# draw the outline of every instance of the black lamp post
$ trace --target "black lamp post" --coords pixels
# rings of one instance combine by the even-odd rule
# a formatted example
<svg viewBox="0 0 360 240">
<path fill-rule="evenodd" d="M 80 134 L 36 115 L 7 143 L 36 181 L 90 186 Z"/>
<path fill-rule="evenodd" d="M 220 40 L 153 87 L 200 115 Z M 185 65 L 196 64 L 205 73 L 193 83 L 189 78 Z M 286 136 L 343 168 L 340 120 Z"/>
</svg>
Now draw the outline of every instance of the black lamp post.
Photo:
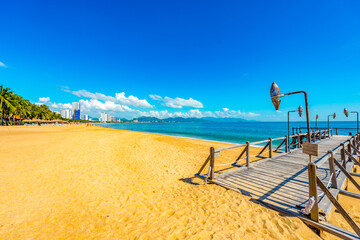
<svg viewBox="0 0 360 240">
<path fill-rule="evenodd" d="M 336 117 L 336 113 L 335 113 L 331 115 L 328 115 L 328 132 L 330 130 L 329 121 L 329 117 L 332 116 L 334 120 Z"/>
<path fill-rule="evenodd" d="M 308 129 L 307 138 L 307 142 L 311 143 L 310 142 L 311 140 L 310 125 L 309 114 L 308 103 L 307 94 L 305 91 L 289 92 L 291 93 L 281 94 L 281 93 L 279 88 L 275 82 L 274 81 L 271 87 L 270 92 L 272 102 L 276 110 L 278 110 L 281 101 L 280 98 L 285 96 L 290 95 L 301 93 L 303 93 L 305 98 L 306 115 L 307 125 L 307 131 Z M 310 163 L 311 161 L 311 155 L 309 155 L 310 159 Z"/>
<path fill-rule="evenodd" d="M 289 120 L 290 112 L 297 112 L 295 110 L 292 110 L 288 111 L 288 120 L 287 118 L 288 122 L 288 136 L 290 136 L 290 127 Z M 289 143 L 289 142 L 288 141 L 288 143 Z"/>
<path fill-rule="evenodd" d="M 357 111 L 353 111 L 349 113 L 351 113 L 356 113 L 357 115 L 357 133 L 359 133 L 359 113 Z M 348 117 L 349 114 L 348 110 L 345 108 L 344 111 L 345 116 Z"/>
</svg>

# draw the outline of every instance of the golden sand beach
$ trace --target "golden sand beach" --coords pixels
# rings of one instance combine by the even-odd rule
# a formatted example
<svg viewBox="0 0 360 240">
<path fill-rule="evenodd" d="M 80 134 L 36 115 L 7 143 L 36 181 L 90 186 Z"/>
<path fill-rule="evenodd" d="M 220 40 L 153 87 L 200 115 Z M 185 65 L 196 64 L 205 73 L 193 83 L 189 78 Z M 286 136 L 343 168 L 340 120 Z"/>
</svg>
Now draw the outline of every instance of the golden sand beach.
<svg viewBox="0 0 360 240">
<path fill-rule="evenodd" d="M 38 126 L 0 127 L 0 239 L 321 239 L 297 218 L 284 216 L 254 202 L 248 197 L 212 184 L 203 185 L 200 180 L 192 179 L 193 175 L 199 168 L 207 157 L 210 146 L 223 147 L 227 144 L 138 132 L 72 125 L 73 126 Z M 360 207 L 354 204 L 354 200 L 343 196 L 341 199 L 346 209 L 350 208 L 355 221 L 360 222 Z M 350 230 L 340 215 L 332 223 Z M 334 239 L 333 235 L 325 235 L 327 239 Z"/>
</svg>

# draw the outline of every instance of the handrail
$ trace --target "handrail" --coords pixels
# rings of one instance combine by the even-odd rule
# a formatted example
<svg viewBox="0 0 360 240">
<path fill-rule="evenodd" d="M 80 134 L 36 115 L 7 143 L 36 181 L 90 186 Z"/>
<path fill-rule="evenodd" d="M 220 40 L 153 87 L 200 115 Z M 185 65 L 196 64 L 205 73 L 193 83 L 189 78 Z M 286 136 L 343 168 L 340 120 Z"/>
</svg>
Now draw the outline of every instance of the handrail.
<svg viewBox="0 0 360 240">
<path fill-rule="evenodd" d="M 360 134 L 356 134 L 350 138 L 345 142 L 340 144 L 336 149 L 341 149 L 341 156 L 340 163 L 334 156 L 334 151 L 330 150 L 324 157 L 328 156 L 329 166 L 331 174 L 328 181 L 326 186 L 317 175 L 316 170 L 318 166 L 314 163 L 308 163 L 309 195 L 309 203 L 312 198 L 314 200 L 312 204 L 308 204 L 302 211 L 302 212 L 306 214 L 310 213 L 310 218 L 314 221 L 319 222 L 319 217 L 318 196 L 325 195 L 335 207 L 337 210 L 345 219 L 360 238 L 360 228 L 356 223 L 346 211 L 329 189 L 331 187 L 339 190 L 340 194 L 343 190 L 338 187 L 336 176 L 337 171 L 341 171 L 354 185 L 360 191 L 360 185 L 356 181 L 351 175 L 347 168 L 347 157 L 355 164 L 360 165 L 360 164 L 353 155 L 353 151 L 358 154 L 360 138 Z M 319 186 L 323 193 L 319 195 L 317 193 L 317 186 Z M 354 193 L 344 191 L 350 196 L 354 196 Z M 335 166 L 339 167 L 339 170 L 335 171 Z M 347 148 L 345 146 L 347 141 Z"/>
<path fill-rule="evenodd" d="M 330 138 L 332 135 L 328 129 L 323 130 L 325 131 L 312 131 L 310 135 L 310 140 L 307 133 L 298 133 L 290 136 L 280 137 L 274 139 L 270 138 L 266 140 L 258 141 L 250 143 L 251 142 L 246 142 L 246 144 L 239 144 L 232 146 L 221 148 L 216 149 L 212 147 L 210 149 L 210 154 L 202 166 L 199 171 L 195 176 L 203 178 L 207 180 L 209 177 L 211 181 L 214 177 L 214 168 L 217 166 L 223 166 L 227 165 L 238 166 L 243 166 L 236 164 L 240 161 L 246 159 L 245 167 L 250 167 L 250 157 L 264 158 L 263 154 L 268 153 L 268 158 L 273 158 L 273 152 L 279 153 L 280 152 L 287 153 L 291 151 L 291 149 L 297 148 L 301 148 L 305 138 L 309 142 L 315 142 L 322 139 L 326 138 Z M 245 147 L 241 152 L 237 159 L 228 163 L 221 164 L 219 165 L 215 165 L 215 158 L 220 156 L 220 152 L 232 149 L 239 148 L 241 147 Z M 262 143 L 266 143 L 261 149 L 259 153 L 254 155 L 250 155 L 250 147 Z M 201 174 L 205 167 L 209 162 L 209 170 L 206 176 Z M 274 146 L 273 143 L 275 141 L 284 140 Z M 281 146 L 286 145 L 283 147 Z"/>
</svg>

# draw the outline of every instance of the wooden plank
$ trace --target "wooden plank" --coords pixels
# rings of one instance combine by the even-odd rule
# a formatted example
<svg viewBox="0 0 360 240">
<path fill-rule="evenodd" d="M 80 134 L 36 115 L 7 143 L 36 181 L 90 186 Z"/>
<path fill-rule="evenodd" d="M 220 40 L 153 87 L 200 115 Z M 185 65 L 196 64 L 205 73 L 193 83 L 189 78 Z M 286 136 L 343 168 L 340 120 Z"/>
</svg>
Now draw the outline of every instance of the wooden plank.
<svg viewBox="0 0 360 240">
<path fill-rule="evenodd" d="M 318 202 L 319 208 L 319 212 L 325 216 L 325 219 L 327 219 L 333 207 L 333 205 L 332 203 L 326 195 L 324 194 L 320 199 L 319 204 Z M 339 193 L 339 189 L 332 188 L 328 190 L 332 193 L 331 194 L 336 198 L 337 197 Z"/>
<path fill-rule="evenodd" d="M 246 167 L 248 167 L 249 169 L 250 165 L 250 144 L 247 140 L 246 145 Z"/>
<path fill-rule="evenodd" d="M 359 237 L 360 235 L 360 229 L 354 221 L 342 206 L 337 200 L 330 192 L 322 182 L 319 178 L 316 177 L 316 181 L 325 194 L 330 200 L 336 208 L 342 215 Z"/>
<path fill-rule="evenodd" d="M 315 156 L 319 156 L 319 145 L 314 143 L 307 142 L 303 144 L 303 153 Z"/>
<path fill-rule="evenodd" d="M 315 201 L 315 202 L 311 210 L 310 216 L 313 221 L 319 222 L 319 214 L 318 201 L 318 197 L 316 181 L 317 176 L 316 175 L 316 164 L 312 163 L 309 163 L 308 166 L 308 170 L 309 188 L 309 198 L 314 197 Z"/>
<path fill-rule="evenodd" d="M 356 177 L 360 177 L 360 174 L 358 173 L 349 172 L 350 174 L 351 175 Z"/>
<path fill-rule="evenodd" d="M 340 189 L 339 192 L 344 195 L 360 199 L 360 194 L 351 192 L 349 191 L 344 190 Z"/>
<path fill-rule="evenodd" d="M 332 176 L 331 180 L 333 188 L 337 188 L 337 185 L 336 174 L 334 161 L 333 152 L 331 151 L 330 153 L 331 155 L 329 159 L 328 158 L 329 163 L 330 173 Z"/>
<path fill-rule="evenodd" d="M 236 164 L 241 158 L 246 151 L 248 146 L 245 146 L 245 147 L 242 151 L 241 153 L 235 161 L 234 163 Z"/>
<path fill-rule="evenodd" d="M 359 160 L 358 162 L 357 159 L 354 157 L 353 157 L 351 153 L 344 149 L 345 154 L 348 155 L 349 158 L 356 164 L 360 166 Z"/>
<path fill-rule="evenodd" d="M 214 154 L 215 150 L 214 147 L 211 147 L 210 150 L 210 168 L 211 166 L 210 173 L 210 180 L 213 180 L 214 178 L 214 174 L 215 158 Z"/>
<path fill-rule="evenodd" d="M 269 145 L 270 141 L 269 141 L 258 154 L 260 156 Z"/>
<path fill-rule="evenodd" d="M 360 190 L 360 186 L 347 170 L 335 159 L 334 158 L 334 162 L 346 176 L 354 185 L 358 190 Z"/>
<path fill-rule="evenodd" d="M 208 162 L 210 161 L 210 156 L 208 156 L 208 157 L 200 169 L 197 174 L 200 175 L 203 170 Z"/>
<path fill-rule="evenodd" d="M 280 212 L 284 214 L 285 215 L 293 216 L 297 217 L 305 223 L 311 226 L 328 232 L 342 239 L 349 240 L 358 240 L 360 239 L 356 234 L 336 226 L 325 222 L 321 222 L 321 223 L 313 221 L 297 213 L 294 213 L 283 208 L 275 206 L 265 202 L 261 201 L 260 202 L 267 207 Z"/>
</svg>

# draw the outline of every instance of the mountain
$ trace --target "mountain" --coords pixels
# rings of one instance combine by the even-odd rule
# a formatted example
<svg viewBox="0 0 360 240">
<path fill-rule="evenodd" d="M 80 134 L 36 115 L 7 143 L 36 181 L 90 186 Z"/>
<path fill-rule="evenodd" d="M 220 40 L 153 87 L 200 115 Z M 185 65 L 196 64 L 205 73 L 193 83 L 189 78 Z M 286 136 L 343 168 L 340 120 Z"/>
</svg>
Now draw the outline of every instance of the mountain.
<svg viewBox="0 0 360 240">
<path fill-rule="evenodd" d="M 178 117 L 161 119 L 154 117 L 138 117 L 140 118 L 135 118 L 131 121 L 137 120 L 139 122 L 242 122 L 255 121 L 253 120 L 247 120 L 239 118 L 215 118 L 211 117 L 201 118 L 186 118 Z"/>
</svg>

